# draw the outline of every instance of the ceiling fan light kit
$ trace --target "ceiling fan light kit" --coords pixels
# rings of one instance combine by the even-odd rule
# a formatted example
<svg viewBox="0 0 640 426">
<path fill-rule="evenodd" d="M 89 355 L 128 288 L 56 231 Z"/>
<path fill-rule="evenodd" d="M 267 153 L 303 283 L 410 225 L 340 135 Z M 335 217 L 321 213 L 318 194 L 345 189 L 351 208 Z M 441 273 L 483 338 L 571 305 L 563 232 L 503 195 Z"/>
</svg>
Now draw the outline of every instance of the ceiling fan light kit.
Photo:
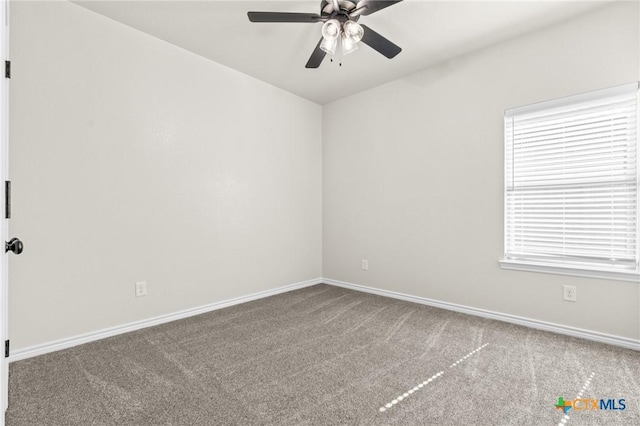
<svg viewBox="0 0 640 426">
<path fill-rule="evenodd" d="M 384 1 L 380 0 L 321 0 L 321 14 L 305 13 L 261 12 L 247 12 L 250 22 L 292 22 L 307 23 L 324 22 L 321 31 L 322 36 L 307 63 L 305 68 L 318 68 L 326 54 L 336 55 L 339 40 L 343 56 L 358 50 L 361 41 L 380 53 L 390 59 L 396 56 L 402 49 L 384 37 L 364 25 L 357 23 L 361 16 L 366 16 L 397 3 L 403 0 Z"/>
<path fill-rule="evenodd" d="M 342 54 L 346 55 L 355 51 L 358 49 L 358 44 L 362 38 L 364 31 L 362 27 L 354 21 L 347 21 L 342 24 L 336 19 L 330 19 L 323 24 L 322 31 L 322 35 L 323 39 L 319 47 L 326 53 L 333 55 L 336 53 L 337 44 L 339 38 L 341 43 Z"/>
</svg>

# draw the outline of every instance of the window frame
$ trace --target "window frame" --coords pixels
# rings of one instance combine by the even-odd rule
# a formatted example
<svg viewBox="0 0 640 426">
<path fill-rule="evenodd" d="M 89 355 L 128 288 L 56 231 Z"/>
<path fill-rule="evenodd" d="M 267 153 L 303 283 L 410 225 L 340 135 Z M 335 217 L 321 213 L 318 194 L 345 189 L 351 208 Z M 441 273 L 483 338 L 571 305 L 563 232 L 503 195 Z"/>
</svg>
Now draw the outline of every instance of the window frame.
<svg viewBox="0 0 640 426">
<path fill-rule="evenodd" d="M 504 172 L 503 191 L 504 214 L 503 219 L 503 257 L 499 262 L 500 267 L 504 269 L 546 273 L 584 277 L 640 282 L 640 230 L 640 90 L 640 82 L 636 81 L 632 83 L 537 103 L 505 110 L 504 116 L 503 135 Z M 507 143 L 506 120 L 511 117 L 595 100 L 630 93 L 635 91 L 636 105 L 636 222 L 636 270 L 612 270 L 603 266 L 578 264 L 569 261 L 565 264 L 554 263 L 550 264 L 543 261 L 524 259 L 510 259 L 507 251 L 508 247 L 507 218 L 508 220 L 507 201 L 508 190 Z"/>
</svg>

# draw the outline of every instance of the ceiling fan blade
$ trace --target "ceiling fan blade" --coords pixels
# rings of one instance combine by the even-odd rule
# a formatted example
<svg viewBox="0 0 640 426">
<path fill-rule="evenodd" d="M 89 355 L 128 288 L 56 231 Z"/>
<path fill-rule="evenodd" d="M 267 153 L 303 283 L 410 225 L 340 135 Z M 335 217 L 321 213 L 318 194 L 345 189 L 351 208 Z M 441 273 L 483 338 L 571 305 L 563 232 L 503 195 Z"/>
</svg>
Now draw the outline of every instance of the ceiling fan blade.
<svg viewBox="0 0 640 426">
<path fill-rule="evenodd" d="M 352 18 L 362 15 L 366 16 L 374 13 L 380 10 L 393 5 L 402 1 L 402 0 L 361 0 L 357 5 L 356 9 L 349 15 Z"/>
<path fill-rule="evenodd" d="M 361 41 L 374 49 L 386 57 L 390 59 L 394 57 L 403 50 L 402 49 L 384 37 L 372 30 L 368 27 L 362 24 L 360 24 L 364 30 L 364 35 Z"/>
<path fill-rule="evenodd" d="M 322 62 L 326 54 L 326 52 L 321 49 L 320 45 L 323 39 L 321 38 L 316 47 L 312 53 L 305 67 L 308 68 L 318 68 Z"/>
<path fill-rule="evenodd" d="M 315 23 L 324 20 L 320 15 L 312 13 L 297 13 L 275 12 L 259 12 L 249 11 L 248 15 L 250 22 L 274 22 L 272 23 L 280 22 L 303 23 Z"/>
</svg>

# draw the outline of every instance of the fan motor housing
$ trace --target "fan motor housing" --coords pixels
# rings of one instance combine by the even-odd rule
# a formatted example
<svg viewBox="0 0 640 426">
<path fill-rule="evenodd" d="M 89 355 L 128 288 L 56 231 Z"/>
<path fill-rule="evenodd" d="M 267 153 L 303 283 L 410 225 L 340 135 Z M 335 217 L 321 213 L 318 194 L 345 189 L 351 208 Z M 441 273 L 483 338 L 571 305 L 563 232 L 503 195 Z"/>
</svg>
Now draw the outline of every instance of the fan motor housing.
<svg viewBox="0 0 640 426">
<path fill-rule="evenodd" d="M 358 0 L 351 1 L 349 0 L 338 0 L 339 10 L 336 11 L 332 1 L 322 0 L 321 3 L 321 15 L 324 17 L 331 17 L 339 20 L 343 20 L 339 18 L 344 16 L 344 20 L 357 20 L 359 16 L 353 18 L 349 18 L 348 14 L 355 10 L 357 6 Z"/>
</svg>

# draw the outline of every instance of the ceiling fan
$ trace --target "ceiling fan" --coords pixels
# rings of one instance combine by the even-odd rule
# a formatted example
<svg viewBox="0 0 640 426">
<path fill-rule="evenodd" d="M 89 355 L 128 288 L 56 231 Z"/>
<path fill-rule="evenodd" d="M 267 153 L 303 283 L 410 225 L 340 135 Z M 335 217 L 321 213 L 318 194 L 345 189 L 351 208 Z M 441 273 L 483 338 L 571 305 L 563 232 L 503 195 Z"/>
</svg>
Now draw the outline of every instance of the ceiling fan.
<svg viewBox="0 0 640 426">
<path fill-rule="evenodd" d="M 334 55 L 337 49 L 341 47 L 343 56 L 358 49 L 358 43 L 361 41 L 388 58 L 391 59 L 401 52 L 401 48 L 368 27 L 357 22 L 361 16 L 366 16 L 397 3 L 403 0 L 388 1 L 376 0 L 321 0 L 321 14 L 309 13 L 265 12 L 257 12 L 253 11 L 247 12 L 250 22 L 269 23 L 281 22 L 292 23 L 311 23 L 324 22 L 322 29 L 322 36 L 306 64 L 305 68 L 318 68 L 327 53 Z"/>
</svg>

